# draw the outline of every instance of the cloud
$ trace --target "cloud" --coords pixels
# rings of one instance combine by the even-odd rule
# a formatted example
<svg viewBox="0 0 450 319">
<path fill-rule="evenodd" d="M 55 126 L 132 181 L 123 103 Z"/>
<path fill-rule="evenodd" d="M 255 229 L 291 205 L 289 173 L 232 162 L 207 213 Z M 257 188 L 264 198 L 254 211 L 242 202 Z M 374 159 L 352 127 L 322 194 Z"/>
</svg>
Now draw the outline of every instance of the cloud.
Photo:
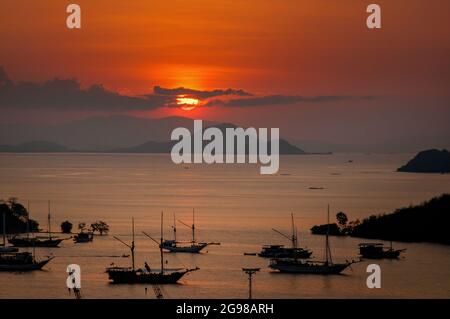
<svg viewBox="0 0 450 319">
<path fill-rule="evenodd" d="M 262 96 L 246 98 L 230 99 L 231 100 L 214 99 L 207 102 L 204 106 L 211 107 L 215 106 L 228 107 L 242 107 L 261 106 L 265 106 L 286 105 L 300 103 L 304 102 L 305 103 L 316 103 L 333 102 L 351 100 L 368 100 L 373 99 L 376 97 L 368 96 L 322 96 L 306 97 L 295 95 L 270 95 L 266 96 Z"/>
<path fill-rule="evenodd" d="M 75 79 L 60 79 L 56 78 L 43 83 L 27 82 L 20 82 L 14 83 L 8 76 L 4 70 L 0 65 L 0 108 L 31 109 L 85 110 L 98 111 L 117 111 L 150 110 L 163 107 L 169 107 L 176 106 L 176 96 L 182 94 L 196 95 L 199 98 L 205 99 L 213 97 L 229 95 L 244 96 L 251 96 L 251 94 L 244 91 L 235 89 L 203 91 L 195 90 L 187 88 L 163 88 L 159 86 L 155 86 L 152 94 L 140 96 L 131 96 L 121 95 L 115 92 L 108 90 L 101 85 L 93 85 L 85 89 L 81 88 L 80 83 Z"/>
<path fill-rule="evenodd" d="M 205 99 L 213 97 L 222 96 L 232 95 L 241 96 L 252 96 L 252 94 L 241 89 L 231 89 L 231 88 L 224 90 L 219 89 L 207 91 L 209 90 L 204 91 L 191 89 L 182 87 L 174 88 L 164 88 L 159 86 L 155 86 L 153 90 L 155 94 L 160 95 L 176 96 L 179 95 L 191 95 L 196 97 Z"/>
<path fill-rule="evenodd" d="M 75 79 L 60 79 L 56 78 L 43 83 L 27 82 L 20 82 L 14 83 L 0 65 L 0 109 L 28 109 L 33 110 L 40 109 L 65 110 L 98 111 L 124 112 L 128 111 L 149 110 L 165 107 L 178 107 L 176 100 L 177 96 L 182 94 L 194 96 L 205 101 L 203 106 L 210 107 L 244 107 L 278 105 L 286 105 L 305 102 L 314 103 L 319 103 L 348 100 L 365 99 L 370 99 L 374 97 L 340 96 L 327 96 L 305 97 L 297 95 L 278 95 L 256 96 L 241 89 L 232 89 L 198 90 L 181 87 L 175 88 L 164 88 L 156 85 L 151 94 L 139 96 L 125 96 L 109 90 L 100 85 L 93 85 L 85 89 L 81 88 L 80 83 Z"/>
<path fill-rule="evenodd" d="M 153 109 L 161 106 L 168 102 L 169 98 L 161 96 L 143 97 L 126 96 L 110 91 L 99 85 L 94 85 L 86 89 L 82 89 L 79 82 L 75 79 L 54 79 L 43 83 L 25 82 L 20 82 L 14 83 L 9 79 L 4 71 L 0 67 L 0 108 L 42 109 L 77 110 L 101 110 L 114 111 L 137 110 Z"/>
</svg>

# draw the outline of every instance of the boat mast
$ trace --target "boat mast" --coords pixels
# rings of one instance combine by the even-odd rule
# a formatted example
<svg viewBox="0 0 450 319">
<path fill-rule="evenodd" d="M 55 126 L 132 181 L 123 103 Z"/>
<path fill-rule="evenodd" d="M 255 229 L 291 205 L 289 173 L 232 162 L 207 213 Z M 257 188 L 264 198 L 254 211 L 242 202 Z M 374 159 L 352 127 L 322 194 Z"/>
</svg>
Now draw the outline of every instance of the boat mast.
<svg viewBox="0 0 450 319">
<path fill-rule="evenodd" d="M 192 243 L 195 243 L 195 220 L 194 209 L 193 207 L 192 216 Z"/>
<path fill-rule="evenodd" d="M 325 252 L 326 256 L 325 265 L 332 264 L 332 260 L 330 247 L 329 242 L 329 227 L 330 223 L 329 218 L 329 205 L 328 203 L 327 214 L 327 223 L 326 240 L 326 250 Z"/>
<path fill-rule="evenodd" d="M 292 213 L 291 212 L 292 229 L 292 245 L 294 249 L 296 249 L 298 245 L 296 230 L 294 222 L 294 214 Z"/>
<path fill-rule="evenodd" d="M 130 249 L 131 249 L 132 259 L 132 266 L 133 272 L 135 269 L 135 256 L 134 252 L 135 248 L 135 232 L 134 221 L 134 217 L 132 217 L 132 241 Z"/>
<path fill-rule="evenodd" d="M 6 247 L 6 217 L 5 212 L 3 212 L 2 216 L 3 218 L 3 222 L 2 220 L 3 224 L 3 246 Z"/>
<path fill-rule="evenodd" d="M 173 213 L 173 227 L 172 225 L 174 236 L 174 240 L 175 242 L 177 241 L 176 230 L 177 232 L 176 227 L 176 220 L 175 213 Z"/>
<path fill-rule="evenodd" d="M 29 219 L 30 221 L 30 203 L 28 199 L 27 204 L 27 223 L 26 227 L 27 235 L 27 239 L 29 238 L 30 228 L 30 224 Z"/>
<path fill-rule="evenodd" d="M 164 272 L 164 265 L 163 248 L 162 250 L 163 242 L 163 211 L 161 211 L 161 219 L 160 240 L 160 246 L 159 244 L 160 252 L 161 270 L 161 274 L 165 273 Z"/>
<path fill-rule="evenodd" d="M 119 238 L 115 236 L 112 237 L 129 248 L 131 252 L 132 262 L 132 270 L 135 271 L 135 232 L 134 221 L 134 217 L 132 217 L 132 238 L 131 245 L 123 241 Z"/>
<path fill-rule="evenodd" d="M 50 207 L 50 199 L 48 202 L 48 235 L 50 240 L 52 239 L 51 234 L 51 222 Z"/>
</svg>

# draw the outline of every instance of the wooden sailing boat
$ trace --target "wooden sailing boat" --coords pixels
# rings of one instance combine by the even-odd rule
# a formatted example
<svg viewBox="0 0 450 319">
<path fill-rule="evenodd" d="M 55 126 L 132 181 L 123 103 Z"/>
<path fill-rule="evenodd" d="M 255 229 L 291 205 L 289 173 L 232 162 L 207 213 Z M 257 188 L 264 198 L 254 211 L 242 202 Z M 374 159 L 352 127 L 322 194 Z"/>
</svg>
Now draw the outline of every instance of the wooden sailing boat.
<svg viewBox="0 0 450 319">
<path fill-rule="evenodd" d="M 145 235 L 150 238 L 158 244 L 160 249 L 160 257 L 161 269 L 152 270 L 146 262 L 144 268 L 135 268 L 135 255 L 134 226 L 134 219 L 132 219 L 132 240 L 131 245 L 129 245 L 118 238 L 113 237 L 131 249 L 132 267 L 109 267 L 105 270 L 109 274 L 109 278 L 113 283 L 122 284 L 146 283 L 147 284 L 175 284 L 187 273 L 198 270 L 200 268 L 188 269 L 164 269 L 164 254 L 161 245 L 163 242 L 163 213 L 161 213 L 161 237 L 159 242 L 152 238 L 151 236 L 144 232 Z"/>
<path fill-rule="evenodd" d="M 272 259 L 269 267 L 275 270 L 277 270 L 283 273 L 311 274 L 321 274 L 325 275 L 330 274 L 339 274 L 354 262 L 337 263 L 333 263 L 332 259 L 331 250 L 329 242 L 329 205 L 328 207 L 328 224 L 325 243 L 325 261 L 303 261 L 297 258 L 280 258 Z"/>
<path fill-rule="evenodd" d="M 161 248 L 167 251 L 171 252 L 194 253 L 199 253 L 203 249 L 209 245 L 217 245 L 220 243 L 214 243 L 196 242 L 195 233 L 195 213 L 193 208 L 192 215 L 192 225 L 189 225 L 180 220 L 177 220 L 185 226 L 192 229 L 192 240 L 189 242 L 185 242 L 177 241 L 176 234 L 176 224 L 175 213 L 174 216 L 174 223 L 172 227 L 174 234 L 174 240 L 165 240 L 160 244 Z"/>
<path fill-rule="evenodd" d="M 28 231 L 26 237 L 18 236 L 17 235 L 8 240 L 13 246 L 18 247 L 56 247 L 64 240 L 69 238 L 57 238 L 52 236 L 51 229 L 51 220 L 50 205 L 50 201 L 48 201 L 48 236 L 44 237 L 29 237 Z"/>
<path fill-rule="evenodd" d="M 385 249 L 382 243 L 359 243 L 360 254 L 362 258 L 371 259 L 397 259 L 403 251 L 407 249 L 394 249 L 392 245 L 392 241 L 390 241 L 390 247 Z"/>
<path fill-rule="evenodd" d="M 27 252 L 19 252 L 17 248 L 11 247 L 6 247 L 6 222 L 5 213 L 3 213 L 3 245 L 0 249 L 0 271 L 26 271 L 39 270 L 43 268 L 46 264 L 55 257 L 51 257 L 44 260 L 38 261 L 35 259 L 34 254 Z"/>
<path fill-rule="evenodd" d="M 294 223 L 294 216 L 291 212 L 292 231 L 292 235 L 289 236 L 278 230 L 274 228 L 272 228 L 273 231 L 286 238 L 292 242 L 292 247 L 288 248 L 284 247 L 284 245 L 267 245 L 263 246 L 261 252 L 257 255 L 261 257 L 272 258 L 309 258 L 312 253 L 310 250 L 304 248 L 298 247 L 298 233 Z"/>
</svg>

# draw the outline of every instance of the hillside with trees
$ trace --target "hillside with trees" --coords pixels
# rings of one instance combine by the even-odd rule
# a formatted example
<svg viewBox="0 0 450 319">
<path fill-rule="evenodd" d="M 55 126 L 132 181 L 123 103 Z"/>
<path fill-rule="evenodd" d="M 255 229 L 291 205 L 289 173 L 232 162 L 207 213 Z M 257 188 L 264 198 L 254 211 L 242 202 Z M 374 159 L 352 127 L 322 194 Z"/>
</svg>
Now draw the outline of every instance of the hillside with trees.
<svg viewBox="0 0 450 319">
<path fill-rule="evenodd" d="M 359 220 L 347 223 L 346 217 L 338 213 L 338 223 L 330 224 L 332 230 L 329 235 L 349 235 L 353 237 L 412 242 L 432 242 L 446 244 L 450 244 L 450 233 L 448 229 L 450 222 L 450 194 L 443 194 L 443 195 L 433 198 L 418 205 L 401 208 L 387 214 L 372 215 L 360 222 Z M 325 234 L 326 230 L 326 225 L 314 226 L 311 230 L 313 234 Z"/>
</svg>

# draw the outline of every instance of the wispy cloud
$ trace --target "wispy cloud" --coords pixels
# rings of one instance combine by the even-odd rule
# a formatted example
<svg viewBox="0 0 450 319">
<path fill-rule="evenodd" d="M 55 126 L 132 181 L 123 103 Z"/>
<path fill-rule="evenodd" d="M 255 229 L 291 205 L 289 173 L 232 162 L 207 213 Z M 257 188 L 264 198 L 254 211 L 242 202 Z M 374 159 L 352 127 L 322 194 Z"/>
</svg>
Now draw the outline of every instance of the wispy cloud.
<svg viewBox="0 0 450 319">
<path fill-rule="evenodd" d="M 214 99 L 207 102 L 205 106 L 211 107 L 215 106 L 228 107 L 240 107 L 285 105 L 303 103 L 316 103 L 333 102 L 349 100 L 367 100 L 376 98 L 371 96 L 346 96 L 330 95 L 307 97 L 296 95 L 270 95 L 266 96 L 258 96 L 247 98 L 241 98 L 225 100 L 219 99 Z"/>
<path fill-rule="evenodd" d="M 153 90 L 154 94 L 161 95 L 177 96 L 178 95 L 191 95 L 196 97 L 205 99 L 220 96 L 227 96 L 231 95 L 240 96 L 251 96 L 254 95 L 241 89 L 234 89 L 230 88 L 225 90 L 221 89 L 209 90 L 198 90 L 187 88 L 182 87 L 174 88 L 164 88 L 159 86 L 155 86 Z"/>
</svg>

